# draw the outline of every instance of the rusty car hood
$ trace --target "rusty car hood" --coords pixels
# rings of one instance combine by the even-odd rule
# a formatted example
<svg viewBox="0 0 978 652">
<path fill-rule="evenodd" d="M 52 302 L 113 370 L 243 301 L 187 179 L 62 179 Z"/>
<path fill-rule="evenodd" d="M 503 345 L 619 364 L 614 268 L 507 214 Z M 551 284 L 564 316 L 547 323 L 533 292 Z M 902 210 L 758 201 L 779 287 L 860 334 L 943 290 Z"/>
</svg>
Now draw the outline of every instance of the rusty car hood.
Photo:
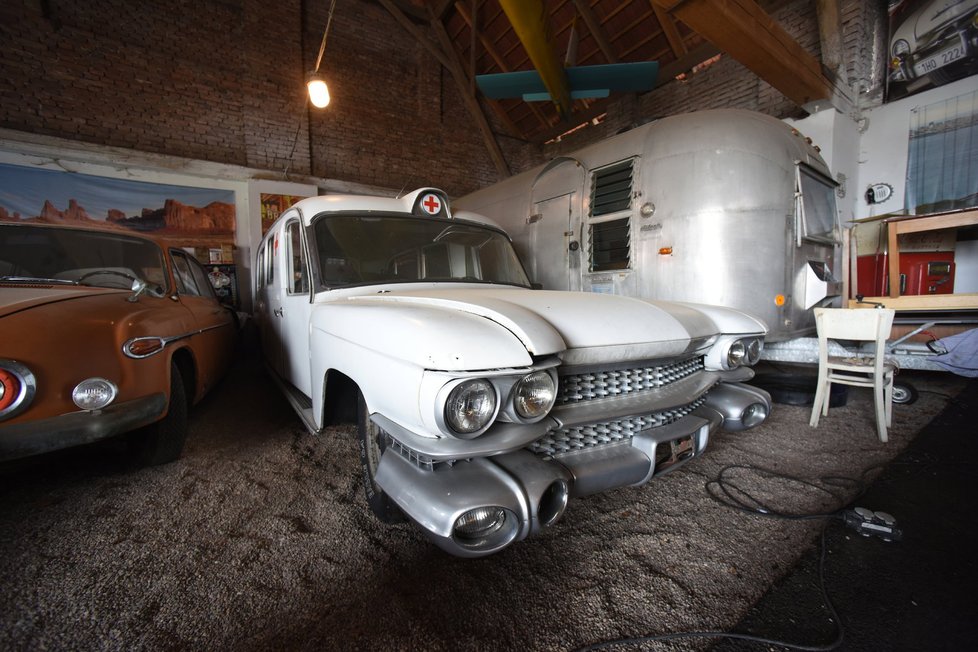
<svg viewBox="0 0 978 652">
<path fill-rule="evenodd" d="M 29 285 L 15 284 L 0 284 L 0 318 L 24 310 L 51 303 L 80 299 L 88 297 L 109 295 L 121 298 L 132 293 L 128 290 L 35 284 Z"/>
</svg>

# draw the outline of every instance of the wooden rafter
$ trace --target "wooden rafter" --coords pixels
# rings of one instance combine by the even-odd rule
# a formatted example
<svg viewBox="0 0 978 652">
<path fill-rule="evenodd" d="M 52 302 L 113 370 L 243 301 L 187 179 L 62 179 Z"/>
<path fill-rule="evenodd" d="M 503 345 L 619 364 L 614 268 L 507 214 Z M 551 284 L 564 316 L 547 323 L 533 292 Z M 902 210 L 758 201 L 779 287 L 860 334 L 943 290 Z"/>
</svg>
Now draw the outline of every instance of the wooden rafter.
<svg viewBox="0 0 978 652">
<path fill-rule="evenodd" d="M 483 135 L 487 147 L 501 177 L 505 178 L 510 176 L 511 172 L 500 147 L 490 126 L 475 96 L 467 92 L 470 85 L 465 75 L 462 64 L 442 22 L 439 18 L 432 17 L 431 25 L 443 49 L 450 60 L 449 70 L 454 77 L 461 96 Z"/>
<path fill-rule="evenodd" d="M 586 0 L 573 0 L 578 13 L 582 18 L 587 26 L 591 34 L 608 63 L 618 63 L 619 59 L 611 45 L 600 23 L 597 19 Z"/>
<path fill-rule="evenodd" d="M 650 4 L 663 31 L 677 59 L 685 55 L 688 51 L 683 41 L 673 18 L 660 7 L 654 1 L 650 0 Z"/>
<path fill-rule="evenodd" d="M 651 0 L 655 5 L 683 22 L 717 47 L 725 51 L 773 87 L 800 106 L 831 97 L 833 93 L 832 83 L 823 75 L 820 62 L 809 53 L 753 0 Z"/>
</svg>

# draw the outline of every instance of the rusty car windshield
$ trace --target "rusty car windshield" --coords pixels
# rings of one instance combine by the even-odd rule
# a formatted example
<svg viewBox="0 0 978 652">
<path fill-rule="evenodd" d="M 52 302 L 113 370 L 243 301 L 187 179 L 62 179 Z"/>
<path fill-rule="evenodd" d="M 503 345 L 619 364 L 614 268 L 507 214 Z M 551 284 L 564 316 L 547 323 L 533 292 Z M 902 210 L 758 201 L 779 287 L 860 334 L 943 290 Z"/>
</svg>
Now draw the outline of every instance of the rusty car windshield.
<svg viewBox="0 0 978 652">
<path fill-rule="evenodd" d="M 313 230 L 321 281 L 325 287 L 424 281 L 492 283 L 529 287 L 530 283 L 510 241 L 502 232 L 473 223 L 404 216 L 327 215 L 320 215 L 313 223 Z"/>
<path fill-rule="evenodd" d="M 130 289 L 137 278 L 147 282 L 157 295 L 168 289 L 162 251 L 154 242 L 107 230 L 103 231 L 45 227 L 22 224 L 0 224 L 0 277 L 8 282 L 29 281 L 49 281 L 53 283 L 124 289 Z"/>
</svg>

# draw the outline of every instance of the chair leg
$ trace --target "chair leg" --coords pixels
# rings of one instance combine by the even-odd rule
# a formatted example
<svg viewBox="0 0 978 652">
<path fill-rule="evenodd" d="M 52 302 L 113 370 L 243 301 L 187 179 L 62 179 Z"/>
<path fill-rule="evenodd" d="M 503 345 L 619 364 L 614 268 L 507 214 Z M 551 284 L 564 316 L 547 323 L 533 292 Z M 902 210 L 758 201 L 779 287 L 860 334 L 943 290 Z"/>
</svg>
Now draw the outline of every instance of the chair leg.
<svg viewBox="0 0 978 652">
<path fill-rule="evenodd" d="M 825 395 L 829 393 L 827 389 L 829 382 L 820 375 L 818 381 L 810 418 L 810 426 L 814 427 L 818 427 L 819 418 L 822 411 L 822 405 L 823 401 L 827 404 L 825 400 Z"/>
<path fill-rule="evenodd" d="M 887 425 L 886 405 L 884 397 L 886 393 L 881 379 L 877 379 L 874 389 L 874 399 L 877 427 L 880 441 L 884 443 L 888 442 L 887 429 Z"/>
<path fill-rule="evenodd" d="M 892 403 L 893 383 L 893 379 L 891 375 L 887 384 L 886 384 L 884 392 L 885 409 L 886 423 L 887 427 L 892 427 Z"/>
<path fill-rule="evenodd" d="M 827 417 L 829 411 L 831 399 L 831 388 L 832 384 L 830 380 L 826 379 L 823 387 L 822 404 L 822 415 Z"/>
</svg>

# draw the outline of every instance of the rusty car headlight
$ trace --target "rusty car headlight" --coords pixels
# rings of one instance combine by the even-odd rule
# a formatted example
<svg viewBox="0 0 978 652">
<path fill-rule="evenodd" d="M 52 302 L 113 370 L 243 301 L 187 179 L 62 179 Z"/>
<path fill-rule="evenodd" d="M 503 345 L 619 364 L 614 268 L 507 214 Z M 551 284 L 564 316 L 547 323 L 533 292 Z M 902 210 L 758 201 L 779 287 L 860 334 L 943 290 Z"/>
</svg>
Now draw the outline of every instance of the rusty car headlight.
<svg viewBox="0 0 978 652">
<path fill-rule="evenodd" d="M 94 377 L 79 382 L 72 392 L 72 399 L 76 406 L 83 410 L 90 411 L 100 410 L 113 402 L 118 394 L 118 387 L 110 381 L 103 378 Z"/>
<path fill-rule="evenodd" d="M 477 436 L 490 424 L 497 412 L 498 403 L 495 388 L 487 379 L 469 379 L 461 382 L 451 390 L 445 402 L 444 411 L 445 422 L 457 435 L 464 438 Z"/>
<path fill-rule="evenodd" d="M 547 414 L 552 407 L 556 398 L 556 389 L 554 381 L 550 373 L 544 369 L 526 375 L 515 384 L 513 395 L 514 407 L 517 414 L 524 419 L 536 419 Z"/>
<path fill-rule="evenodd" d="M 10 418 L 21 412 L 29 406 L 36 392 L 36 380 L 32 372 L 24 365 L 13 360 L 5 359 L 0 359 L 0 420 Z"/>
</svg>

